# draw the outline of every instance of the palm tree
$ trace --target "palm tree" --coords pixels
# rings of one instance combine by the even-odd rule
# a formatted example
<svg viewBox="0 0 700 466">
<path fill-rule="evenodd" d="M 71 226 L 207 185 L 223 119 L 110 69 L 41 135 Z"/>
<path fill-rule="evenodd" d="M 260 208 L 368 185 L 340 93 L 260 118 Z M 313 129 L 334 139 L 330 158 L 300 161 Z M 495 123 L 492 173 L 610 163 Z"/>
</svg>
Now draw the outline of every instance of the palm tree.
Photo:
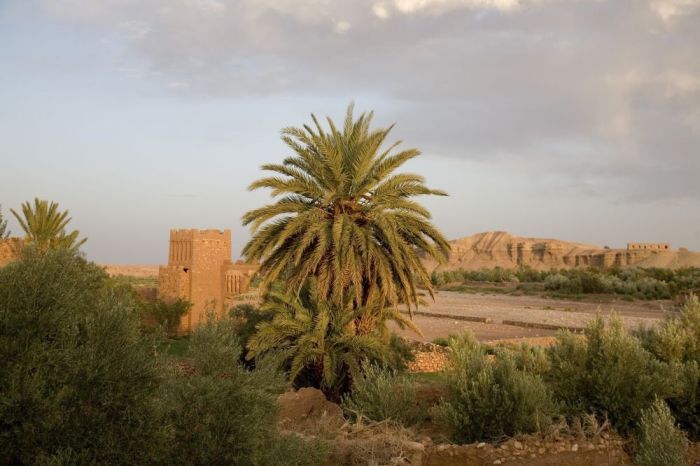
<svg viewBox="0 0 700 466">
<path fill-rule="evenodd" d="M 354 290 L 354 309 L 374 302 L 382 309 L 386 303 L 395 307 L 403 301 L 411 312 L 419 303 L 419 287 L 434 295 L 430 278 L 420 259 L 421 253 L 443 262 L 450 248 L 446 240 L 430 221 L 430 212 L 412 198 L 421 195 L 447 195 L 441 191 L 427 188 L 421 175 L 394 172 L 403 164 L 419 155 L 416 149 L 393 152 L 400 142 L 381 148 L 392 128 L 371 130 L 372 111 L 354 120 L 352 103 L 348 108 L 342 132 L 328 117 L 329 131 L 323 129 L 316 117 L 312 114 L 313 126 L 284 128 L 281 139 L 295 152 L 280 164 L 264 164 L 262 169 L 275 174 L 251 183 L 249 189 L 269 188 L 273 197 L 282 196 L 274 203 L 246 213 L 242 223 L 252 226 L 253 236 L 242 251 L 248 260 L 259 260 L 264 291 L 276 280 L 282 279 L 287 290 L 297 295 L 310 277 L 316 277 L 320 296 L 334 301 L 337 308 L 348 290 Z"/>
<path fill-rule="evenodd" d="M 385 340 L 378 338 L 376 334 L 361 334 L 356 331 L 354 321 L 361 315 L 368 312 L 367 308 L 352 309 L 348 306 L 339 309 L 331 302 L 320 299 L 313 278 L 298 297 L 271 291 L 260 311 L 274 314 L 272 320 L 258 324 L 257 331 L 248 341 L 246 358 L 250 360 L 272 351 L 280 353 L 291 382 L 300 386 L 310 385 L 321 389 L 328 398 L 338 401 L 341 395 L 349 390 L 353 382 L 361 373 L 363 360 L 387 361 L 392 352 Z M 414 326 L 405 316 L 399 316 L 406 326 Z"/>
<path fill-rule="evenodd" d="M 71 249 L 76 250 L 88 240 L 86 238 L 78 239 L 79 231 L 75 230 L 66 234 L 66 228 L 71 219 L 68 210 L 61 212 L 57 203 L 35 198 L 33 207 L 28 201 L 22 204 L 22 216 L 12 209 L 11 211 L 24 231 L 28 242 L 43 250 L 54 249 Z"/>
<path fill-rule="evenodd" d="M 1 208 L 1 204 L 0 206 L 0 239 L 5 239 L 9 237 L 10 233 L 10 232 L 7 227 L 7 220 L 5 220 L 2 214 Z"/>
</svg>

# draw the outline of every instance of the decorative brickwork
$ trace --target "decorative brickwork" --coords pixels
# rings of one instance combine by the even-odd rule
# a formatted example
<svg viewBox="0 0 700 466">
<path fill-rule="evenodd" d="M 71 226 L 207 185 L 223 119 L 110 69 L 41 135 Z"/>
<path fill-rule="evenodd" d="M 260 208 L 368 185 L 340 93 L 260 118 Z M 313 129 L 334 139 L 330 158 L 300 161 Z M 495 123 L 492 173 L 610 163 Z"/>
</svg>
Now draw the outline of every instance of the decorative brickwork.
<svg viewBox="0 0 700 466">
<path fill-rule="evenodd" d="M 207 312 L 213 312 L 217 315 L 222 315 L 237 295 L 248 291 L 251 277 L 256 271 L 256 266 L 239 262 L 231 263 L 231 230 L 170 230 L 169 262 L 167 266 L 161 266 L 159 270 L 159 294 L 162 299 L 171 300 L 180 298 L 190 301 L 193 305 L 189 313 L 182 320 L 178 330 L 181 334 L 190 332 L 206 318 Z"/>
</svg>

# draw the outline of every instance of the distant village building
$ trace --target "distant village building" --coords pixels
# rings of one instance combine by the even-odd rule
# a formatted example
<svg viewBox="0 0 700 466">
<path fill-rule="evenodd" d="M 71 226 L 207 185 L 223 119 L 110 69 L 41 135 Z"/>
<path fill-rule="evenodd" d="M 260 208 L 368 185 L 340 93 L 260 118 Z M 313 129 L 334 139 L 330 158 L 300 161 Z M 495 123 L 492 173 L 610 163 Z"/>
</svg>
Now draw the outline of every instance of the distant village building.
<svg viewBox="0 0 700 466">
<path fill-rule="evenodd" d="M 666 251 L 671 249 L 670 244 L 666 243 L 627 243 L 627 250 L 645 250 L 662 251 Z"/>
<path fill-rule="evenodd" d="M 12 238 L 0 239 L 0 267 L 1 267 L 17 259 L 18 259 L 24 244 L 24 241 L 20 238 L 16 238 Z"/>
<path fill-rule="evenodd" d="M 207 312 L 212 311 L 220 316 L 229 308 L 235 296 L 248 291 L 251 278 L 257 270 L 257 266 L 240 262 L 233 263 L 231 259 L 231 231 L 186 229 L 170 230 L 170 240 L 168 265 L 159 267 L 159 297 L 167 301 L 181 298 L 191 302 L 193 308 L 182 318 L 178 331 L 184 333 L 190 332 L 206 319 Z"/>
</svg>

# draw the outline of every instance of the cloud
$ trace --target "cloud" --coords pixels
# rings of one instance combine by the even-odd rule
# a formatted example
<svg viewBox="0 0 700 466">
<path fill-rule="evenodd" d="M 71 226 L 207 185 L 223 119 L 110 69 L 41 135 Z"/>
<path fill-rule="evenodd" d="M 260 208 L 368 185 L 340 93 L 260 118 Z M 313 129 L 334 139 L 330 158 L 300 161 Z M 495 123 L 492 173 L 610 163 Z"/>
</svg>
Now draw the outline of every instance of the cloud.
<svg viewBox="0 0 700 466">
<path fill-rule="evenodd" d="M 673 21 L 676 17 L 691 14 L 696 8 L 700 7 L 700 0 L 656 0 L 651 3 L 652 8 L 666 24 Z"/>
<path fill-rule="evenodd" d="M 695 181 L 700 169 L 700 0 L 357 0 L 146 0 L 45 0 L 49 13 L 73 24 L 98 27 L 107 38 L 124 41 L 135 62 L 148 64 L 142 75 L 161 80 L 174 91 L 218 97 L 299 93 L 357 96 L 370 94 L 380 96 L 399 125 L 397 131 L 430 153 L 497 164 L 533 177 L 549 174 L 568 178 L 572 189 L 620 200 L 700 199 L 700 184 Z"/>
</svg>

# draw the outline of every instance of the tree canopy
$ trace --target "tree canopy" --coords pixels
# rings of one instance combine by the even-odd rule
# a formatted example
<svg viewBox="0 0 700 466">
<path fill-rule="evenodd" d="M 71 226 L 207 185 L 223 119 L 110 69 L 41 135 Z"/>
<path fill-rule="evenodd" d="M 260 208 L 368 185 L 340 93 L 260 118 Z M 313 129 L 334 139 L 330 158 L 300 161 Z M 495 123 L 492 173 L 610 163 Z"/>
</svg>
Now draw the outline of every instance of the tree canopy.
<svg viewBox="0 0 700 466">
<path fill-rule="evenodd" d="M 423 195 L 447 195 L 442 191 L 428 188 L 423 177 L 417 174 L 396 172 L 402 165 L 420 154 L 417 149 L 395 150 L 400 142 L 383 147 L 392 128 L 370 129 L 373 113 L 362 113 L 356 120 L 349 105 L 342 129 L 327 117 L 328 129 L 324 129 L 316 117 L 312 115 L 313 124 L 282 129 L 282 140 L 294 153 L 279 164 L 265 164 L 262 168 L 272 174 L 252 183 L 248 189 L 269 188 L 276 202 L 246 213 L 242 223 L 252 226 L 253 236 L 242 251 L 248 260 L 259 260 L 264 290 L 277 280 L 282 280 L 288 292 L 298 294 L 309 278 L 315 277 L 320 299 L 332 299 L 338 306 L 349 289 L 353 294 L 355 308 L 373 302 L 379 307 L 404 303 L 412 310 L 418 305 L 421 288 L 433 293 L 430 277 L 420 259 L 422 254 L 443 261 L 449 250 L 448 242 L 430 221 L 430 212 L 413 198 Z"/>
<path fill-rule="evenodd" d="M 42 200 L 35 198 L 32 206 L 28 201 L 22 204 L 21 214 L 12 209 L 11 210 L 25 234 L 27 241 L 42 250 L 55 249 L 69 249 L 76 250 L 88 240 L 85 238 L 79 239 L 79 231 L 66 232 L 66 228 L 71 220 L 68 211 L 60 211 L 58 203 Z"/>
</svg>

